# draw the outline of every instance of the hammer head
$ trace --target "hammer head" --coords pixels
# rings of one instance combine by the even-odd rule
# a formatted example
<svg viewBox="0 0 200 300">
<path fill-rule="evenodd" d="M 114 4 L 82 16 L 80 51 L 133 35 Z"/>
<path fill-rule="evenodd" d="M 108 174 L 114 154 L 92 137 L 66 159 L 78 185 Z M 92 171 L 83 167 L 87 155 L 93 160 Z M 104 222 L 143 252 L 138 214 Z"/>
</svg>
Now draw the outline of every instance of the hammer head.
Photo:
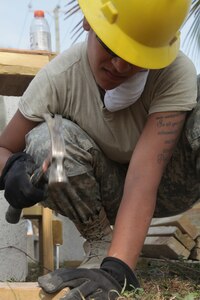
<svg viewBox="0 0 200 300">
<path fill-rule="evenodd" d="M 44 118 L 47 124 L 49 130 L 51 141 L 51 160 L 50 169 L 49 180 L 49 184 L 59 182 L 68 182 L 68 180 L 64 166 L 64 162 L 67 156 L 64 139 L 62 133 L 62 116 L 57 114 L 53 117 L 49 114 L 44 114 Z"/>
<path fill-rule="evenodd" d="M 67 182 L 68 180 L 64 167 L 64 163 L 65 157 L 61 156 L 52 156 L 52 159 L 50 167 L 49 179 L 49 183 L 56 182 Z"/>
</svg>

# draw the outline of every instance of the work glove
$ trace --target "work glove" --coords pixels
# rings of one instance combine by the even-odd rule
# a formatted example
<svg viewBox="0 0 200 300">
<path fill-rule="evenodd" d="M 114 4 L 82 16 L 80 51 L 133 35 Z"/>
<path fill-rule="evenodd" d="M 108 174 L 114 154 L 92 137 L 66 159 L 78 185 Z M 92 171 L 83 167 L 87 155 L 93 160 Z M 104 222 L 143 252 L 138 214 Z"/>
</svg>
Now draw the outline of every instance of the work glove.
<svg viewBox="0 0 200 300">
<path fill-rule="evenodd" d="M 2 172 L 0 179 L 0 190 L 5 190 L 4 195 L 6 199 L 12 207 L 19 209 L 32 206 L 37 203 L 43 200 L 44 196 L 44 191 L 40 188 L 36 187 L 32 184 L 30 180 L 31 176 L 37 167 L 34 162 L 33 158 L 28 154 L 24 152 L 18 152 L 20 153 L 13 154 L 7 161 Z"/>
<path fill-rule="evenodd" d="M 131 269 L 125 263 L 120 260 L 116 258 L 110 257 L 106 257 L 103 261 L 99 269 L 66 269 L 62 268 L 43 276 L 39 277 L 38 280 L 39 285 L 45 292 L 49 293 L 53 293 L 57 292 L 66 287 L 70 287 L 71 291 L 59 300 L 81 300 L 83 299 L 88 300 L 102 300 L 107 299 L 114 300 L 118 298 L 120 293 L 121 293 L 122 289 L 128 290 L 132 290 L 139 287 L 139 283 L 135 275 Z"/>
</svg>

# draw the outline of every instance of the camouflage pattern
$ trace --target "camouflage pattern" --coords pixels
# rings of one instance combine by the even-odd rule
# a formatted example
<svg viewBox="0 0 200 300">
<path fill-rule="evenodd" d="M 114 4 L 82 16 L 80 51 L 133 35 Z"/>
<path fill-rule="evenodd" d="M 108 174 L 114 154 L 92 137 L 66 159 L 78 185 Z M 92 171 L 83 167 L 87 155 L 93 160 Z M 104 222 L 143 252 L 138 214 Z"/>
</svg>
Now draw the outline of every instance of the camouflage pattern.
<svg viewBox="0 0 200 300">
<path fill-rule="evenodd" d="M 73 221 L 82 223 L 90 219 L 100 212 L 102 206 L 103 206 L 112 225 L 114 222 L 119 205 L 122 196 L 123 188 L 127 167 L 114 162 L 107 159 L 99 148 L 87 134 L 78 126 L 69 120 L 63 119 L 63 135 L 68 156 L 65 162 L 66 173 L 70 182 L 66 184 L 59 184 L 55 185 L 49 189 L 46 183 L 44 188 L 47 190 L 46 199 L 41 205 L 48 207 L 61 214 L 68 217 Z M 26 151 L 33 156 L 37 165 L 41 165 L 44 160 L 48 155 L 51 147 L 49 132 L 46 123 L 42 123 L 26 135 Z M 47 172 L 47 178 L 49 172 Z"/>
<path fill-rule="evenodd" d="M 162 178 L 158 191 L 157 198 L 157 203 L 154 215 L 156 217 L 163 217 L 175 215 L 183 212 L 190 208 L 199 198 L 199 181 L 196 173 L 195 162 L 195 156 L 187 140 L 185 134 L 184 130 L 176 148 L 170 161 L 167 166 Z"/>
<path fill-rule="evenodd" d="M 47 182 L 45 187 L 47 191 L 46 199 L 42 204 L 69 218 L 76 223 L 83 223 L 97 215 L 103 205 L 110 223 L 114 224 L 115 219 L 122 196 L 125 178 L 128 166 L 116 163 L 106 158 L 100 149 L 88 135 L 79 127 L 69 120 L 63 119 L 63 133 L 68 157 L 65 163 L 66 173 L 69 179 L 69 183 L 55 186 L 51 188 L 47 188 Z M 178 144 L 170 161 L 165 171 L 160 184 L 157 197 L 157 202 L 154 217 L 163 217 L 178 214 L 190 208 L 195 202 L 199 200 L 200 154 L 199 148 L 200 142 L 200 100 L 196 107 L 189 115 Z M 31 131 L 26 138 L 27 147 L 26 151 L 33 156 L 37 164 L 41 165 L 43 161 L 47 156 L 50 150 L 50 141 L 48 129 L 44 122 Z"/>
<path fill-rule="evenodd" d="M 197 105 L 191 114 L 189 115 L 186 126 L 186 135 L 189 142 L 192 148 L 195 152 L 199 152 L 198 151 L 200 143 L 200 122 L 199 124 L 200 118 L 200 95 L 200 73 L 197 78 L 198 94 L 197 99 L 198 103 Z"/>
</svg>

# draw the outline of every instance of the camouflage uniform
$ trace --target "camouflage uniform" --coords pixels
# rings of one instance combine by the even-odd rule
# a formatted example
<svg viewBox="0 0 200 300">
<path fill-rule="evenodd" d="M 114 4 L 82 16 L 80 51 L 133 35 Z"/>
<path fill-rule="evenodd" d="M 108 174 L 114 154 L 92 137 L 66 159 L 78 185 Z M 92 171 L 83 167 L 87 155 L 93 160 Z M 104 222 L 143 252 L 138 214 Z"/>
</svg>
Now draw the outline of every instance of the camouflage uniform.
<svg viewBox="0 0 200 300">
<path fill-rule="evenodd" d="M 92 139 L 79 127 L 69 120 L 63 119 L 63 133 L 68 157 L 65 163 L 66 172 L 70 183 L 67 187 L 74 192 L 69 193 L 65 190 L 60 190 L 52 197 L 47 193 L 47 198 L 42 204 L 52 209 L 65 216 L 69 217 L 72 221 L 84 223 L 92 216 L 97 214 L 103 206 L 111 224 L 114 224 L 115 219 L 122 196 L 124 183 L 128 165 L 123 165 L 110 160 L 106 157 Z M 199 176 L 198 172 L 200 165 L 200 158 L 198 158 L 200 137 L 200 100 L 195 108 L 189 115 L 178 144 L 168 165 L 163 176 L 159 187 L 155 212 L 155 217 L 161 217 L 173 215 L 183 212 L 192 206 L 199 199 Z M 26 137 L 26 151 L 32 155 L 35 159 L 37 164 L 41 165 L 43 161 L 47 156 L 50 148 L 50 142 L 48 128 L 44 122 L 31 131 Z M 200 75 L 198 78 L 198 88 L 200 88 Z M 198 101 L 200 96 L 200 91 L 198 94 Z"/>
</svg>

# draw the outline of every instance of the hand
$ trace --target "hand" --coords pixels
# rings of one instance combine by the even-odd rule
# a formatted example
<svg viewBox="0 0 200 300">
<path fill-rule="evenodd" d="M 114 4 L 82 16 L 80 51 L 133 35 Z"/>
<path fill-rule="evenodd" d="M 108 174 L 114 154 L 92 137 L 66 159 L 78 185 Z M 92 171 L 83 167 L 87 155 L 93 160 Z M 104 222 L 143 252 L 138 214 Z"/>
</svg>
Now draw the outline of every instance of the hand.
<svg viewBox="0 0 200 300">
<path fill-rule="evenodd" d="M 107 299 L 114 300 L 118 298 L 120 293 L 124 287 L 126 291 L 127 290 L 132 290 L 135 288 L 139 287 L 138 281 L 132 270 L 123 262 L 116 258 L 108 257 L 103 260 L 100 269 L 59 269 L 46 275 L 39 277 L 38 280 L 39 285 L 43 288 L 45 292 L 50 293 L 58 292 L 60 290 L 68 286 L 72 290 L 61 300 L 80 300 L 84 299 L 89 300 L 89 299 L 100 300 Z"/>
<path fill-rule="evenodd" d="M 24 152 L 18 152 L 20 153 L 13 154 L 7 161 L 0 178 L 0 190 L 5 190 L 4 196 L 11 206 L 18 209 L 21 209 L 25 207 L 29 207 L 43 200 L 44 195 L 44 191 L 41 189 L 36 187 L 31 183 L 30 178 L 33 173 L 37 167 L 36 166 L 32 157 Z"/>
</svg>

